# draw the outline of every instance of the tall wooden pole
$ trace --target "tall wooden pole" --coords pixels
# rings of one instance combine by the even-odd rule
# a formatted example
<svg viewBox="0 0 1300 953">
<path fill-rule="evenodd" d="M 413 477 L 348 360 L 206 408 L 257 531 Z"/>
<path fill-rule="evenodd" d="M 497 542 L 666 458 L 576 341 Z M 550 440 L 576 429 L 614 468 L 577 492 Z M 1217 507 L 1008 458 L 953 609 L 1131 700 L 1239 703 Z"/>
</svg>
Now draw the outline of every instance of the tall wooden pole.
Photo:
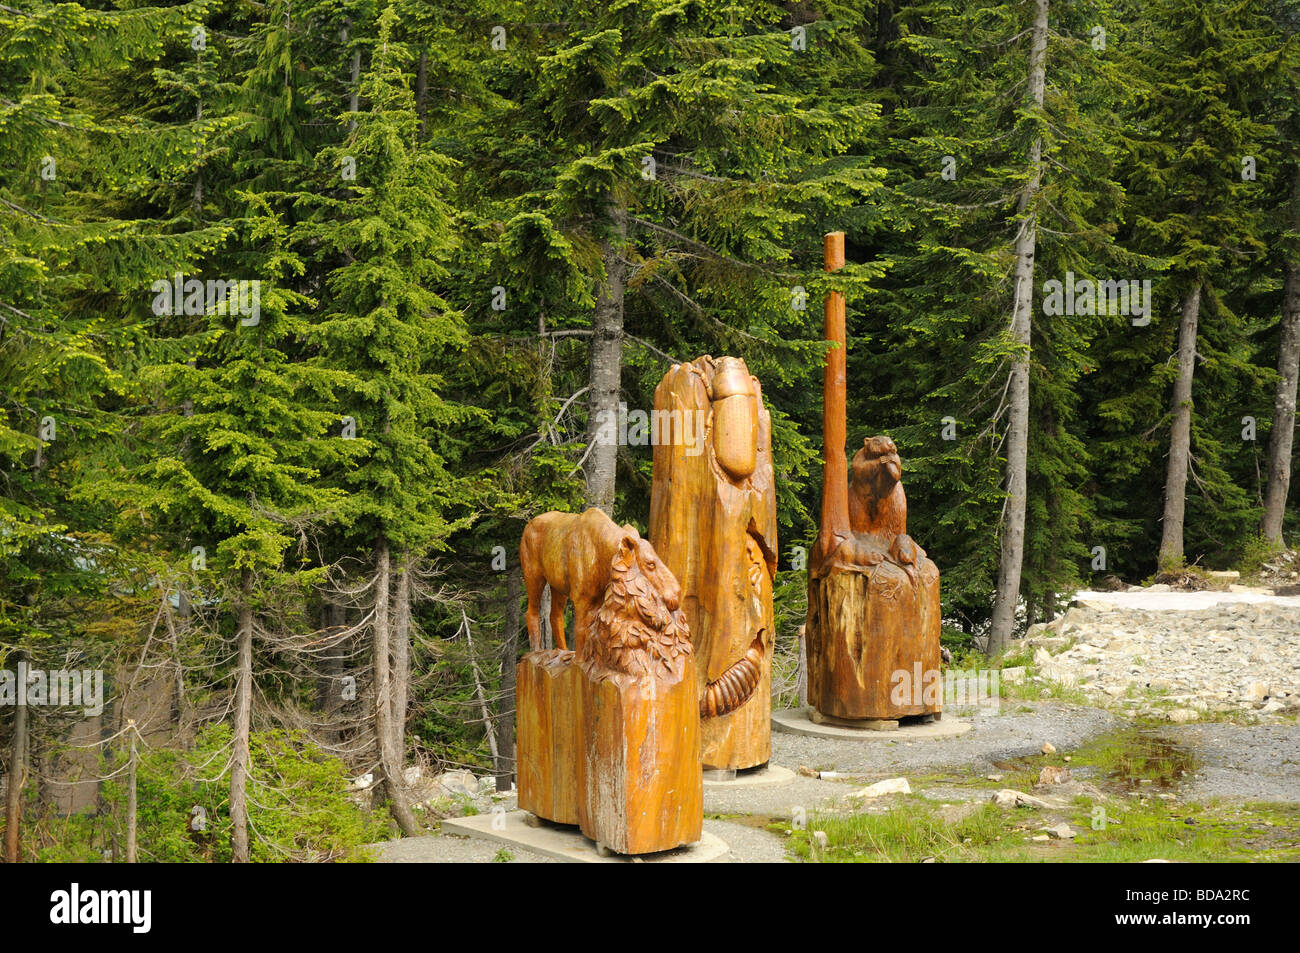
<svg viewBox="0 0 1300 953">
<path fill-rule="evenodd" d="M 848 510 L 848 468 L 846 452 L 847 433 L 846 384 L 846 310 L 844 294 L 832 290 L 825 299 L 825 339 L 834 346 L 827 352 L 824 375 L 823 446 L 824 475 L 819 539 L 814 558 L 815 563 L 833 552 L 839 541 L 849 535 Z M 840 270 L 845 264 L 844 232 L 826 233 L 824 240 L 824 267 L 829 274 Z"/>
</svg>

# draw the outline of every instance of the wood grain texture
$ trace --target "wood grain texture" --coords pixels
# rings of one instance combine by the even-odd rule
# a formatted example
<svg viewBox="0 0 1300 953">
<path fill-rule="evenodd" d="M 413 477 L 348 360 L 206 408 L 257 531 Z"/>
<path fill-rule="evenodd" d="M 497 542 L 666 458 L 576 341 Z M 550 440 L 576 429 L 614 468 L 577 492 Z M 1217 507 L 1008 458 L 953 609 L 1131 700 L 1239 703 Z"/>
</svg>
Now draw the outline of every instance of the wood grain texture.
<svg viewBox="0 0 1300 953">
<path fill-rule="evenodd" d="M 886 561 L 866 572 L 836 568 L 822 577 L 810 577 L 807 635 L 809 703 L 821 713 L 844 719 L 890 719 L 941 712 L 943 699 L 922 692 L 928 673 L 940 672 L 939 573 L 928 559 L 915 584 L 903 568 Z M 895 676 L 898 671 L 906 673 L 905 680 Z"/>
<path fill-rule="evenodd" d="M 682 586 L 682 605 L 695 651 L 697 688 L 701 702 L 702 759 L 706 767 L 743 769 L 766 763 L 770 757 L 771 662 L 774 639 L 772 588 L 777 552 L 775 487 L 771 456 L 771 417 L 763 403 L 761 387 L 741 359 L 704 357 L 672 367 L 655 391 L 655 412 L 671 426 L 655 445 L 649 538 Z M 706 437 L 701 448 L 690 441 L 689 415 L 702 415 Z"/>
<path fill-rule="evenodd" d="M 520 543 L 520 562 L 528 595 L 527 626 L 531 650 L 540 650 L 540 610 L 543 588 L 551 588 L 550 623 L 557 647 L 568 648 L 563 624 L 566 601 L 574 603 L 573 650 L 581 651 L 609 582 L 612 562 L 619 553 L 635 555 L 640 571 L 652 578 L 671 610 L 680 604 L 680 585 L 632 524 L 618 525 L 601 510 L 592 506 L 579 515 L 554 510 L 535 517 L 526 526 Z"/>
<path fill-rule="evenodd" d="M 521 809 L 558 823 L 575 824 L 579 823 L 579 794 L 583 754 L 582 727 L 584 723 L 580 672 L 573 651 L 557 650 L 530 652 L 518 663 L 516 671 L 516 696 L 518 804 Z"/>
<path fill-rule="evenodd" d="M 693 665 L 686 665 L 685 677 L 675 681 L 653 677 L 624 681 L 601 677 L 599 671 L 587 672 L 581 684 L 586 718 L 582 797 L 579 801 L 579 823 L 585 835 L 621 854 L 639 854 L 666 850 L 698 841 L 702 833 L 703 807 L 703 779 L 699 756 L 700 735 Z"/>
</svg>

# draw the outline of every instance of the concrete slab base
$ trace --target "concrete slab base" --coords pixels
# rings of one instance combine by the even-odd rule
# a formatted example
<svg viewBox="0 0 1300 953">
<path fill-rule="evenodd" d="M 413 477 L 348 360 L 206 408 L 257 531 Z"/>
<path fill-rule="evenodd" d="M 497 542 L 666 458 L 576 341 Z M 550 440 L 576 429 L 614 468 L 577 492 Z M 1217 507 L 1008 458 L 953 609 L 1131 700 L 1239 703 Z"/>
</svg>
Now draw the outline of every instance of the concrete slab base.
<svg viewBox="0 0 1300 953">
<path fill-rule="evenodd" d="M 793 734 L 836 739 L 849 739 L 867 742 L 909 742 L 921 740 L 934 740 L 959 736 L 970 730 L 973 725 L 949 717 L 928 723 L 902 723 L 894 730 L 881 730 L 869 727 L 849 727 L 842 721 L 838 724 L 818 723 L 812 719 L 810 707 L 776 712 L 771 716 L 774 730 Z"/>
<path fill-rule="evenodd" d="M 796 777 L 794 771 L 785 767 L 769 763 L 752 769 L 732 772 L 704 770 L 704 788 L 712 790 L 720 790 L 747 787 L 762 787 L 788 783 Z"/>
<path fill-rule="evenodd" d="M 880 731 L 897 731 L 901 722 L 891 719 L 864 719 L 858 720 L 844 719 L 824 714 L 814 709 L 809 709 L 809 717 L 811 721 L 819 725 L 825 725 L 863 730 Z"/>
<path fill-rule="evenodd" d="M 494 841 L 509 847 L 515 847 L 567 862 L 592 863 L 702 863 L 717 860 L 728 853 L 729 846 L 715 835 L 704 832 L 699 842 L 672 850 L 636 856 L 612 854 L 600 856 L 595 843 L 584 836 L 576 826 L 563 826 L 535 819 L 525 811 L 515 811 L 444 819 L 441 823 L 442 832 Z"/>
</svg>

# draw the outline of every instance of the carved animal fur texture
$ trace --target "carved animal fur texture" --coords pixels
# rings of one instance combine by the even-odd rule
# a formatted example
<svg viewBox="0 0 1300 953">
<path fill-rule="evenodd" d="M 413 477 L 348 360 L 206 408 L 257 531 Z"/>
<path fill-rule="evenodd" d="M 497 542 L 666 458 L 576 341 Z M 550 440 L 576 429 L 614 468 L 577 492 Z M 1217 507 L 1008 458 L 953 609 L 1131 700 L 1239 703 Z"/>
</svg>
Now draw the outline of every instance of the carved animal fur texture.
<svg viewBox="0 0 1300 953">
<path fill-rule="evenodd" d="M 616 680 L 654 678 L 675 683 L 681 679 L 692 650 L 685 616 L 676 604 L 671 605 L 660 581 L 647 575 L 635 550 L 620 549 L 613 557 L 609 581 L 593 627 L 579 654 L 579 662 L 593 679 L 611 678 Z"/>
</svg>

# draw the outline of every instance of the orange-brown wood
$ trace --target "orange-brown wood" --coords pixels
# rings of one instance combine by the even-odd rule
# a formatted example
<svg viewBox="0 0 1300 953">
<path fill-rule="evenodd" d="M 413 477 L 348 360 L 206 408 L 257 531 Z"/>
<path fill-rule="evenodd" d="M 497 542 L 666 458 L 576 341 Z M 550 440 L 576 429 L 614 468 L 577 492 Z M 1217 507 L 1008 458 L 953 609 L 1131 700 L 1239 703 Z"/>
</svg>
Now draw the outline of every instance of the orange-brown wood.
<svg viewBox="0 0 1300 953">
<path fill-rule="evenodd" d="M 771 422 L 759 384 L 739 358 L 705 356 L 673 367 L 655 390 L 655 415 L 671 423 L 655 444 L 649 537 L 682 586 L 682 603 L 695 653 L 704 766 L 715 768 L 748 768 L 766 763 L 770 757 L 770 693 L 774 624 L 772 590 L 777 551 L 775 491 L 771 457 Z M 690 440 L 692 419 L 702 419 L 707 437 L 702 447 Z"/>
<path fill-rule="evenodd" d="M 580 826 L 586 836 L 621 854 L 641 854 L 671 849 L 701 839 L 703 814 L 702 770 L 699 758 L 699 724 L 693 666 L 677 682 L 653 677 L 624 681 L 601 676 L 599 669 L 588 673 L 582 684 L 586 720 L 583 790 L 579 805 Z"/>
<path fill-rule="evenodd" d="M 655 579 L 641 572 L 635 552 L 620 552 L 614 558 L 610 582 L 589 639 L 579 657 L 582 679 L 585 748 L 579 816 L 583 834 L 619 853 L 636 854 L 665 850 L 698 840 L 702 832 L 702 777 L 698 705 L 693 652 L 683 611 L 666 603 Z"/>
<path fill-rule="evenodd" d="M 679 608 L 680 590 L 677 581 L 658 559 L 650 545 L 630 523 L 619 528 L 600 508 L 591 507 L 579 515 L 552 510 L 535 518 L 526 525 L 520 544 L 520 561 L 528 598 L 526 621 L 531 649 L 540 650 L 540 606 L 544 587 L 549 586 L 551 591 L 550 619 L 553 636 L 558 648 L 568 648 L 564 628 L 564 611 L 567 600 L 574 604 L 574 650 L 580 652 L 610 579 L 611 562 L 618 552 L 635 552 L 641 571 L 652 577 L 671 609 Z"/>
<path fill-rule="evenodd" d="M 520 807 L 552 821 L 578 824 L 585 835 L 619 853 L 636 854 L 665 850 L 699 840 L 702 832 L 702 781 L 699 708 L 693 652 L 680 602 L 680 587 L 649 544 L 637 536 L 634 544 L 622 532 L 603 571 L 606 583 L 599 602 L 589 611 L 580 651 L 531 651 L 517 667 L 518 774 Z M 521 552 L 541 552 L 586 546 L 591 537 L 578 523 L 547 519 L 542 531 L 521 545 Z M 597 568 L 589 565 L 569 567 L 569 579 L 594 577 Z"/>
<path fill-rule="evenodd" d="M 887 560 L 866 571 L 832 571 L 822 578 L 810 577 L 807 651 L 809 703 L 821 713 L 843 719 L 890 719 L 934 713 L 942 709 L 938 603 L 938 572 L 928 560 L 918 588 L 903 568 Z"/>
<path fill-rule="evenodd" d="M 846 453 L 846 340 L 844 299 L 833 291 L 825 304 L 827 351 L 824 381 L 824 472 L 821 523 L 809 565 L 809 612 L 806 628 L 809 703 L 823 714 L 845 719 L 887 719 L 940 712 L 943 693 L 924 689 L 941 683 L 939 570 L 906 532 L 906 498 L 901 481 L 902 463 L 894 443 L 887 435 L 867 438 L 848 467 Z M 828 272 L 844 265 L 843 233 L 826 235 L 825 264 Z"/>
<path fill-rule="evenodd" d="M 581 674 L 572 651 L 551 650 L 528 653 L 518 665 L 516 672 L 517 774 L 518 804 L 521 809 L 558 823 L 575 824 L 579 822 L 580 767 L 584 756 L 581 730 L 584 720 L 582 707 Z"/>
</svg>

